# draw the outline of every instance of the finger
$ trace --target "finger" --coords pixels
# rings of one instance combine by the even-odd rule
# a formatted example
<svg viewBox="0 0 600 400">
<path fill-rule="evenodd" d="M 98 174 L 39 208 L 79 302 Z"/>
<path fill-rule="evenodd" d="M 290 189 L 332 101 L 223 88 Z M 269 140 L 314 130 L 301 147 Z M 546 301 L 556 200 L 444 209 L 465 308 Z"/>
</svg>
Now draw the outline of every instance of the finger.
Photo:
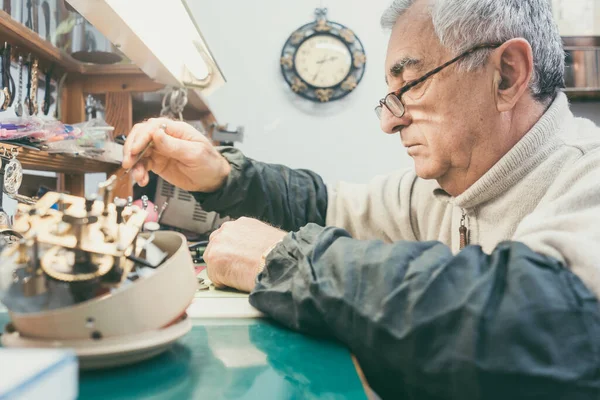
<svg viewBox="0 0 600 400">
<path fill-rule="evenodd" d="M 135 156 L 143 151 L 153 139 L 154 134 L 158 131 L 162 131 L 159 124 L 149 122 L 145 122 L 136 132 L 130 148 L 130 152 L 131 156 Z"/>
<path fill-rule="evenodd" d="M 132 169 L 143 160 L 149 160 L 153 159 L 153 147 L 149 147 L 143 154 L 141 158 L 139 154 L 137 155 L 130 156 L 132 161 L 128 164 L 131 164 L 130 168 Z"/>
<path fill-rule="evenodd" d="M 159 127 L 163 125 L 165 126 L 165 130 L 168 135 L 174 138 L 185 140 L 203 142 L 210 143 L 208 139 L 200 132 L 195 128 L 189 124 L 183 121 L 173 120 L 165 118 L 153 118 L 148 121 L 159 125 Z"/>
<path fill-rule="evenodd" d="M 124 155 L 122 165 L 124 169 L 131 168 L 136 162 L 139 154 L 145 149 L 152 138 L 151 132 L 157 128 L 146 122 L 144 123 L 136 124 L 130 133 L 126 141 L 124 148 Z"/>
<path fill-rule="evenodd" d="M 158 153 L 169 158 L 173 158 L 180 159 L 185 156 L 185 152 L 189 152 L 189 142 L 186 140 L 175 138 L 162 129 L 159 129 L 151 134 L 152 136 L 154 144 L 154 150 Z"/>
<path fill-rule="evenodd" d="M 172 129 L 182 133 L 181 139 L 204 143 L 207 144 L 211 144 L 210 140 L 202 133 L 195 128 L 189 124 L 183 121 L 172 121 L 171 123 Z M 169 130 L 169 125 L 167 128 L 167 132 L 169 135 L 173 136 Z"/>
<path fill-rule="evenodd" d="M 142 187 L 147 185 L 149 181 L 149 172 L 152 166 L 152 163 L 150 159 L 144 159 L 139 162 L 133 167 L 132 172 L 132 176 L 135 181 Z"/>
<path fill-rule="evenodd" d="M 124 157 L 123 168 L 130 168 L 136 161 L 136 155 L 145 150 L 151 141 L 154 143 L 154 150 L 167 158 L 175 158 L 180 159 L 188 153 L 190 141 L 203 143 L 211 145 L 208 139 L 189 124 L 181 121 L 175 121 L 164 118 L 153 118 L 144 123 L 136 125 L 130 134 L 132 137 L 126 142 L 127 148 L 124 153 Z"/>
<path fill-rule="evenodd" d="M 123 159 L 122 164 L 123 168 L 131 168 L 133 157 L 132 159 L 131 152 L 131 147 L 136 135 L 136 127 L 139 125 L 135 125 L 132 129 L 132 130 L 128 135 L 123 148 Z"/>
<path fill-rule="evenodd" d="M 146 180 L 147 173 L 143 168 L 142 166 L 136 166 L 132 171 L 132 176 L 133 180 L 140 186 L 143 187 L 146 185 L 147 178 Z"/>
</svg>

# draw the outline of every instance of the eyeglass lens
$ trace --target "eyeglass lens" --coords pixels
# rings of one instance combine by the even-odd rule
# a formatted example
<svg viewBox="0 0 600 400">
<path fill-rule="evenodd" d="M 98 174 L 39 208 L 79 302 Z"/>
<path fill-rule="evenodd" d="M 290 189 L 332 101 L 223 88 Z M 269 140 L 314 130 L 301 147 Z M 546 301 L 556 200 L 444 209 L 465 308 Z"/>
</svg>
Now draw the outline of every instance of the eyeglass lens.
<svg viewBox="0 0 600 400">
<path fill-rule="evenodd" d="M 385 100 L 385 104 L 391 113 L 395 116 L 399 118 L 403 116 L 405 110 L 404 106 L 397 96 L 393 94 L 389 94 Z M 383 112 L 383 107 L 380 103 L 375 109 L 375 113 L 380 120 Z"/>
</svg>

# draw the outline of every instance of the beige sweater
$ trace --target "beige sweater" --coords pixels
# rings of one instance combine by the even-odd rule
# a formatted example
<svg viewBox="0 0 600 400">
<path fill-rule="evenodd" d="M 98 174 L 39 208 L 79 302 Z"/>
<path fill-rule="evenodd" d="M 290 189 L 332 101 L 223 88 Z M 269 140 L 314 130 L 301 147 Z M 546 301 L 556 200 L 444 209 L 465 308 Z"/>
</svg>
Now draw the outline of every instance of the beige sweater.
<svg viewBox="0 0 600 400">
<path fill-rule="evenodd" d="M 510 240 L 522 242 L 536 252 L 556 258 L 572 269 L 595 294 L 600 298 L 600 129 L 588 120 L 574 117 L 570 111 L 566 96 L 561 93 L 534 127 L 495 165 L 465 192 L 457 197 L 450 197 L 435 181 L 418 178 L 414 171 L 404 171 L 377 178 L 367 185 L 341 183 L 330 189 L 326 224 L 345 228 L 357 239 L 379 239 L 389 242 L 402 240 L 421 241 L 438 240 L 448 245 L 455 253 L 459 251 L 459 229 L 462 216 L 469 231 L 469 244 L 480 245 L 485 253 L 491 253 L 499 242 Z"/>
</svg>

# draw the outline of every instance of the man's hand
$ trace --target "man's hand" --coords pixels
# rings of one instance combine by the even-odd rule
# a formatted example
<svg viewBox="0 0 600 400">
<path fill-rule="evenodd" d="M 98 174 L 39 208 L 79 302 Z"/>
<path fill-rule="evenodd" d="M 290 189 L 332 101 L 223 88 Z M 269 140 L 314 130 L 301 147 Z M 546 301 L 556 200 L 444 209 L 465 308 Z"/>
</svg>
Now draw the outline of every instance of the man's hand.
<svg viewBox="0 0 600 400">
<path fill-rule="evenodd" d="M 226 159 L 214 148 L 209 140 L 189 124 L 164 118 L 153 118 L 145 122 L 136 124 L 128 136 L 124 147 L 123 168 L 131 168 L 135 162 L 138 154 L 142 152 L 149 142 L 153 141 L 153 146 L 146 151 L 144 158 L 137 163 L 132 171 L 133 179 L 143 187 L 149 182 L 148 170 L 156 173 L 168 182 L 187 191 L 212 192 L 220 188 L 229 174 L 230 166 Z M 165 130 L 161 129 L 162 124 L 166 126 Z"/>
<path fill-rule="evenodd" d="M 258 274 L 264 252 L 284 237 L 288 233 L 255 219 L 243 217 L 235 221 L 226 222 L 217 230 L 211 234 L 208 245 L 204 253 L 204 259 L 207 265 L 208 278 L 217 286 L 226 286 L 247 292 L 251 292 L 255 285 L 255 279 Z"/>
</svg>

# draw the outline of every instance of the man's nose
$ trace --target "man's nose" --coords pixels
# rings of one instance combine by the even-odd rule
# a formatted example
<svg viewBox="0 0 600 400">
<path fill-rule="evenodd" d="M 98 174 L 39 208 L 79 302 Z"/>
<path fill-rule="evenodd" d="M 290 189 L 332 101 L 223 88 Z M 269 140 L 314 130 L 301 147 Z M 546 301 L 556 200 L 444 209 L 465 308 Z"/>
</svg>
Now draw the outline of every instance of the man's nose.
<svg viewBox="0 0 600 400">
<path fill-rule="evenodd" d="M 397 117 L 388 110 L 387 107 L 383 107 L 381 111 L 380 123 L 382 131 L 388 134 L 393 134 L 399 131 L 410 124 L 410 118 L 405 111 L 404 115 L 401 117 Z"/>
</svg>

